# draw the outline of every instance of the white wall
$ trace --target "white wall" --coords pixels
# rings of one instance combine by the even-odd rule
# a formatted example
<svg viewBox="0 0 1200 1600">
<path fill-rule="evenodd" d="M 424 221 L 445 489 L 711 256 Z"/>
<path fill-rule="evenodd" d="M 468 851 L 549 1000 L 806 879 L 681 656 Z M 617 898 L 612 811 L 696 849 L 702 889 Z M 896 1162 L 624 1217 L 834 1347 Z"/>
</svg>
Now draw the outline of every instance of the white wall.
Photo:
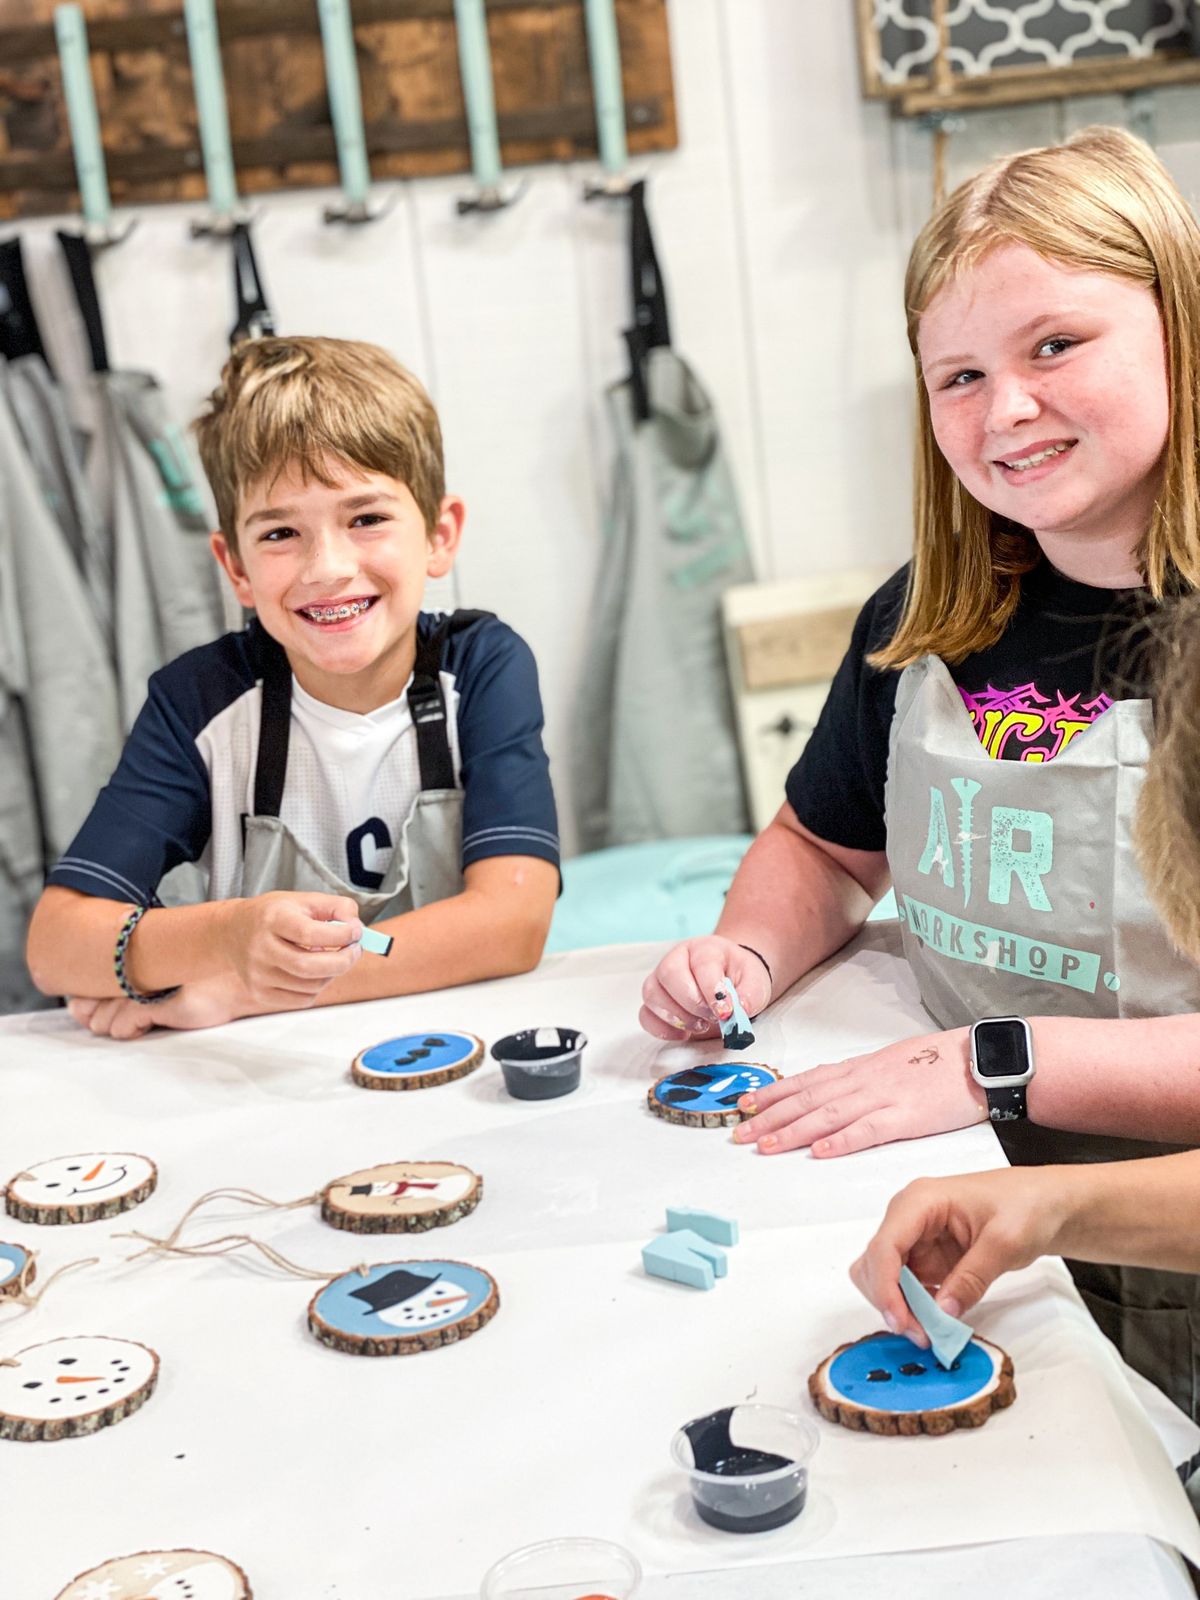
<svg viewBox="0 0 1200 1600">
<path fill-rule="evenodd" d="M 650 176 L 650 203 L 669 291 L 674 340 L 709 385 L 720 408 L 762 577 L 792 577 L 855 564 L 904 560 L 909 537 L 911 376 L 900 297 L 906 248 L 931 203 L 930 135 L 860 97 L 852 5 L 774 0 L 669 0 L 681 148 L 634 165 Z M 458 218 L 453 203 L 465 179 L 433 179 L 379 187 L 393 208 L 372 226 L 351 230 L 322 224 L 323 192 L 268 196 L 255 227 L 256 250 L 280 331 L 373 339 L 392 350 L 427 381 L 442 412 L 451 488 L 467 497 L 470 517 L 458 574 L 460 603 L 493 608 L 529 639 L 540 662 L 551 759 L 567 845 L 573 837 L 567 762 L 569 723 L 601 538 L 601 506 L 609 465 L 599 396 L 621 374 L 628 296 L 623 207 L 581 201 L 584 168 L 532 168 L 522 201 L 498 215 Z M 191 416 L 217 376 L 233 315 L 227 245 L 188 238 L 189 207 L 142 208 L 133 236 L 98 262 L 113 364 L 151 367 L 167 386 L 180 418 Z M 953 183 L 996 153 L 1055 138 L 1088 120 L 1126 120 L 1127 104 L 1115 98 L 976 115 L 951 143 L 950 176 Z M 82 343 L 52 246 L 50 223 L 22 228 L 58 369 L 82 373 Z M 1160 151 L 1190 195 L 1200 186 L 1200 90 L 1162 91 L 1151 101 Z"/>
</svg>

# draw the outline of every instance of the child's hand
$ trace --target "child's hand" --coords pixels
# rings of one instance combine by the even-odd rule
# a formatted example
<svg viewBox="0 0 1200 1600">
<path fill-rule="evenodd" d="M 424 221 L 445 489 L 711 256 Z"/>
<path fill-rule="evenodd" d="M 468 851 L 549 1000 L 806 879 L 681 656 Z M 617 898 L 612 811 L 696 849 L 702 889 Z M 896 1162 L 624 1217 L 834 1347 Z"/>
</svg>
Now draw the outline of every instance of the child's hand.
<svg viewBox="0 0 1200 1600">
<path fill-rule="evenodd" d="M 313 1000 L 331 981 L 347 972 L 363 953 L 359 941 L 363 929 L 354 900 L 329 894 L 276 891 L 245 900 L 229 902 L 232 912 L 228 953 L 236 975 L 247 992 L 251 1009 L 289 1009 Z"/>
<path fill-rule="evenodd" d="M 710 1038 L 720 1034 L 714 1002 L 724 976 L 731 979 L 748 1015 L 753 1018 L 771 1001 L 771 986 L 765 966 L 757 956 L 731 940 L 717 935 L 687 940 L 670 950 L 643 985 L 639 1024 L 655 1038 L 677 1041 Z"/>
<path fill-rule="evenodd" d="M 809 1146 L 817 1157 L 838 1156 L 896 1140 L 910 1139 L 957 1129 L 988 1119 L 985 1092 L 969 1077 L 968 1029 L 961 1028 L 903 1041 L 874 1052 L 784 1078 L 741 1098 L 739 1108 L 753 1114 L 733 1130 L 736 1142 L 756 1143 L 764 1155 Z"/>
<path fill-rule="evenodd" d="M 913 1182 L 892 1199 L 878 1231 L 850 1270 L 851 1279 L 868 1300 L 880 1310 L 888 1327 L 925 1348 L 929 1342 L 910 1312 L 899 1286 L 900 1267 L 906 1264 L 927 1286 L 940 1285 L 936 1300 L 951 1316 L 963 1316 L 1003 1272 L 1019 1269 L 1053 1248 L 1061 1214 L 1055 1190 L 1067 1190 L 1071 1176 L 1052 1167 L 1014 1169 Z"/>
<path fill-rule="evenodd" d="M 123 997 L 115 999 L 70 999 L 67 1008 L 73 1019 L 97 1035 L 128 1042 L 141 1037 L 156 1027 L 186 1030 L 220 1026 L 254 1010 L 240 984 L 223 976 L 187 984 L 167 1000 L 148 1005 L 140 1005 Z"/>
</svg>

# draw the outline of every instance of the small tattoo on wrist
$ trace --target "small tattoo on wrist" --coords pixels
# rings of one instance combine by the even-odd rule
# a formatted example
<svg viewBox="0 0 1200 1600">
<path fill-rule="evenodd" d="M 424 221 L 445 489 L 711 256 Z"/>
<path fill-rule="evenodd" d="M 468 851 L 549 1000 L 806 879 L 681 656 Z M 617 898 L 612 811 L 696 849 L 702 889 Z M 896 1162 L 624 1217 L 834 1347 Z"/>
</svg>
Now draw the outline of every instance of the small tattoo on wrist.
<svg viewBox="0 0 1200 1600">
<path fill-rule="evenodd" d="M 909 1059 L 908 1064 L 931 1064 L 936 1061 L 940 1060 L 940 1054 L 936 1047 L 927 1047 Z"/>
</svg>

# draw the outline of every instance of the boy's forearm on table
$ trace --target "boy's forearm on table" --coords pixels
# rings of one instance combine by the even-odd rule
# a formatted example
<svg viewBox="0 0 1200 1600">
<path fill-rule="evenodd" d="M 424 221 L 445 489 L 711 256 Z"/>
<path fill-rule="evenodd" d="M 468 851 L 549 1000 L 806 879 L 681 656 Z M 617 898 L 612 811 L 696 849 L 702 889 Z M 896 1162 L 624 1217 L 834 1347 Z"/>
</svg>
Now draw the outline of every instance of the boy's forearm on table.
<svg viewBox="0 0 1200 1600">
<path fill-rule="evenodd" d="M 1036 1072 L 1027 1092 L 1030 1120 L 1052 1128 L 1178 1144 L 1200 1144 L 1200 1014 L 1184 1014 L 1142 1019 L 1099 1019 L 1068 1017 L 1031 1017 Z"/>
<path fill-rule="evenodd" d="M 350 971 L 329 983 L 314 1002 L 318 1005 L 331 1005 L 427 991 L 531 971 L 541 958 L 549 921 L 533 912 L 513 911 L 496 898 L 467 888 L 460 894 L 373 925 L 376 930 L 391 935 L 394 943 L 386 958 L 365 953 Z"/>
<path fill-rule="evenodd" d="M 45 892 L 31 926 L 27 957 L 34 981 L 43 993 L 81 998 L 115 998 L 122 993 L 114 972 L 114 953 L 119 932 L 133 905 L 52 887 Z M 142 918 L 126 952 L 126 977 L 143 993 L 215 976 L 231 969 L 223 947 L 237 901 L 219 901 L 184 907 L 151 909 Z"/>
</svg>

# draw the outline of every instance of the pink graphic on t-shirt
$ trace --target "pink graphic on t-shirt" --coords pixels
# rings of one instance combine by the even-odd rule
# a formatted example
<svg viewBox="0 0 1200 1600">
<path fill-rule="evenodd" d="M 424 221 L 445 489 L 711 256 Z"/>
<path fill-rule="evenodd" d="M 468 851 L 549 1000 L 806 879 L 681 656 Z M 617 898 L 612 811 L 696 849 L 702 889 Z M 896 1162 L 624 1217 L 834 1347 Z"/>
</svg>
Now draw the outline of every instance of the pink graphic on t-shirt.
<svg viewBox="0 0 1200 1600">
<path fill-rule="evenodd" d="M 1102 693 L 1085 702 L 1081 692 L 1067 698 L 1059 690 L 1053 698 L 1040 692 L 1033 682 L 1003 692 L 990 687 L 978 693 L 958 688 L 984 750 L 993 758 L 1040 762 L 1053 760 L 1076 736 L 1114 704 L 1110 697 Z M 1021 751 L 1008 751 L 1014 739 Z"/>
</svg>

